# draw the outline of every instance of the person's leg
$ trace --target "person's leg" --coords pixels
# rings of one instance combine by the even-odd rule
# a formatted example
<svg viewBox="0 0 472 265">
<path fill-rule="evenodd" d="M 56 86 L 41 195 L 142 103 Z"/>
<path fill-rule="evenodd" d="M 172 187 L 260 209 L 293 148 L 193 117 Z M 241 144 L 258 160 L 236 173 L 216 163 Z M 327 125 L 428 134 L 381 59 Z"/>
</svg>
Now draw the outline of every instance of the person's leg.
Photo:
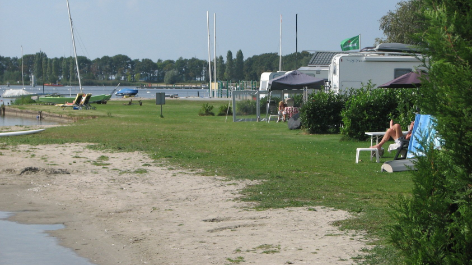
<svg viewBox="0 0 472 265">
<path fill-rule="evenodd" d="M 385 144 L 390 138 L 393 138 L 395 140 L 397 139 L 403 135 L 402 132 L 401 127 L 399 124 L 395 124 L 391 127 L 393 128 L 388 129 L 382 139 L 381 142 L 376 145 L 375 145 L 370 148 L 375 148 L 380 149 L 384 143 Z"/>
</svg>

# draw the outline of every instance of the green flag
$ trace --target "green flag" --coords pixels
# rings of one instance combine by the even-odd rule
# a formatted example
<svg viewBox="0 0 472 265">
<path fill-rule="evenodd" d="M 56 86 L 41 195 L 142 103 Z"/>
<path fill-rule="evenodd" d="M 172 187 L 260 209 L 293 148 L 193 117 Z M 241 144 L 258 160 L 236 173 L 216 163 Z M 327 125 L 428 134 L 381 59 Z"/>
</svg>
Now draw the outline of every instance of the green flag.
<svg viewBox="0 0 472 265">
<path fill-rule="evenodd" d="M 342 51 L 354 50 L 358 50 L 359 48 L 360 39 L 360 35 L 357 35 L 357 36 L 343 40 L 341 43 L 341 47 Z"/>
</svg>

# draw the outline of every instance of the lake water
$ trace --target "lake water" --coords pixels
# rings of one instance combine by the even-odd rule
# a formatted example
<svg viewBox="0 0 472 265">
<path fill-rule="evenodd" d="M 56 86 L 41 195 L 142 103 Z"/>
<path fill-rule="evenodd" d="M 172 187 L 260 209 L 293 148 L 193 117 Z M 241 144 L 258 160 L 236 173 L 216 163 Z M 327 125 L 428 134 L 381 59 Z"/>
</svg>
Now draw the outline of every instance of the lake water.
<svg viewBox="0 0 472 265">
<path fill-rule="evenodd" d="M 13 213 L 0 212 L 0 264 L 5 265 L 58 265 L 62 264 L 75 265 L 94 265 L 86 259 L 78 256 L 76 253 L 69 249 L 58 245 L 57 239 L 48 235 L 45 231 L 63 229 L 64 225 L 42 225 L 20 224 L 5 220 Z"/>
<path fill-rule="evenodd" d="M 172 95 L 177 94 L 179 98 L 194 97 L 198 97 L 205 98 L 209 97 L 209 93 L 208 89 L 154 89 L 140 88 L 137 97 L 147 98 L 151 99 L 151 98 L 155 99 L 157 93 L 163 92 L 167 95 Z M 80 92 L 78 87 L 66 87 L 68 86 L 60 87 L 55 87 L 45 86 L 43 91 L 43 86 L 30 87 L 32 86 L 25 86 L 25 91 L 36 94 L 41 93 L 51 94 L 54 93 L 65 95 L 75 95 Z M 83 93 L 91 93 L 94 95 L 106 94 L 110 94 L 115 88 L 114 86 L 83 86 Z M 10 87 L 4 86 L 0 86 L 0 95 L 3 95 L 4 92 L 9 89 L 22 89 L 24 86 L 12 85 Z M 0 98 L 0 104 L 3 102 L 6 106 L 11 99 L 7 98 Z M 123 88 L 135 88 L 133 87 L 119 86 L 115 92 Z M 117 96 L 113 94 L 111 98 L 121 98 L 121 96 Z"/>
<path fill-rule="evenodd" d="M 15 116 L 11 116 L 5 115 L 7 116 L 0 116 L 0 127 L 3 126 L 14 126 L 21 125 L 25 126 L 38 125 L 52 125 L 59 124 L 58 122 L 43 120 L 45 119 L 42 120 L 31 118 Z"/>
<path fill-rule="evenodd" d="M 195 97 L 204 98 L 208 98 L 209 94 L 208 89 L 145 89 L 140 89 L 136 97 L 155 99 L 156 97 L 156 93 L 164 93 L 169 96 L 177 94 L 179 98 Z M 26 126 L 31 125 L 53 125 L 58 123 L 56 122 L 20 117 L 5 116 L 5 117 L 0 116 L 0 126 L 7 126 L 22 125 Z M 26 85 L 24 90 L 30 93 L 48 93 L 50 94 L 55 93 L 65 95 L 76 95 L 79 91 L 79 87 L 56 87 L 44 86 L 44 92 L 42 86 L 31 87 Z M 83 93 L 91 93 L 95 95 L 105 94 L 109 94 L 116 88 L 113 86 L 83 86 Z M 0 86 L 0 96 L 8 89 L 22 89 L 24 86 L 12 85 L 10 87 L 4 86 Z M 6 105 L 10 104 L 15 99 L 9 98 L 0 98 L 0 106 L 2 103 Z M 120 96 L 112 95 L 112 98 L 121 98 Z M 126 87 L 119 86 L 116 91 Z M 131 89 L 135 87 L 127 87 Z"/>
</svg>

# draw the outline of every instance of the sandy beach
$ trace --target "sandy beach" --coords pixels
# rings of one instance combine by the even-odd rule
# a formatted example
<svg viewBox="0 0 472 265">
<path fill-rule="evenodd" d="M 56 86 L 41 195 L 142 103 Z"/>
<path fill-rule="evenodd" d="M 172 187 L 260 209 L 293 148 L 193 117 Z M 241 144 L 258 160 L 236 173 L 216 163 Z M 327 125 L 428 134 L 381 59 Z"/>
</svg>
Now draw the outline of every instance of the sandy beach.
<svg viewBox="0 0 472 265">
<path fill-rule="evenodd" d="M 64 224 L 66 228 L 50 232 L 64 246 L 70 248 L 80 255 L 99 265 L 130 264 L 356 264 L 351 258 L 363 254 L 368 242 L 360 231 L 342 231 L 332 225 L 333 221 L 351 218 L 347 212 L 323 207 L 274 209 L 262 211 L 255 211 L 252 204 L 238 201 L 242 187 L 256 183 L 229 180 L 222 176 L 200 176 L 198 172 L 171 167 L 164 162 L 154 161 L 141 152 L 125 153 L 94 151 L 87 148 L 87 144 L 73 144 L 33 146 L 23 145 L 14 147 L 2 145 L 0 149 L 0 210 L 18 213 L 9 219 L 22 223 L 49 224 Z"/>
</svg>

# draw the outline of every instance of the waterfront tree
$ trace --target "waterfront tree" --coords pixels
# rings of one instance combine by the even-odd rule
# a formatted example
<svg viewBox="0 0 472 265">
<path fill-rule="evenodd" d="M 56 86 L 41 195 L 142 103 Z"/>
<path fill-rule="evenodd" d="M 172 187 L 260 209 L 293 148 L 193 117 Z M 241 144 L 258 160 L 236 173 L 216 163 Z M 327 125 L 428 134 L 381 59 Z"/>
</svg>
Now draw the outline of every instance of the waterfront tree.
<svg viewBox="0 0 472 265">
<path fill-rule="evenodd" d="M 178 71 L 174 69 L 174 70 L 167 71 L 164 78 L 164 82 L 167 84 L 174 84 L 178 82 L 179 80 L 179 75 Z"/>
<path fill-rule="evenodd" d="M 220 55 L 217 59 L 217 76 L 219 80 L 224 80 L 225 66 L 224 60 L 223 56 Z"/>
<path fill-rule="evenodd" d="M 226 59 L 226 63 L 225 70 L 224 79 L 228 81 L 231 80 L 233 80 L 234 72 L 233 68 L 234 70 L 233 56 L 231 51 L 229 50 L 227 53 Z"/>
<path fill-rule="evenodd" d="M 241 50 L 238 50 L 236 54 L 236 58 L 234 66 L 234 79 L 237 80 L 243 80 L 244 78 L 244 58 L 243 54 Z"/>
<path fill-rule="evenodd" d="M 418 12 L 422 5 L 423 0 L 410 0 L 406 1 L 401 1 L 396 5 L 397 9 L 394 11 L 390 11 L 379 20 L 381 29 L 386 37 L 385 39 L 379 38 L 376 39 L 376 44 L 383 43 L 395 43 L 418 44 L 418 40 L 413 36 L 417 33 L 423 32 L 425 29 L 424 15 Z"/>
</svg>

